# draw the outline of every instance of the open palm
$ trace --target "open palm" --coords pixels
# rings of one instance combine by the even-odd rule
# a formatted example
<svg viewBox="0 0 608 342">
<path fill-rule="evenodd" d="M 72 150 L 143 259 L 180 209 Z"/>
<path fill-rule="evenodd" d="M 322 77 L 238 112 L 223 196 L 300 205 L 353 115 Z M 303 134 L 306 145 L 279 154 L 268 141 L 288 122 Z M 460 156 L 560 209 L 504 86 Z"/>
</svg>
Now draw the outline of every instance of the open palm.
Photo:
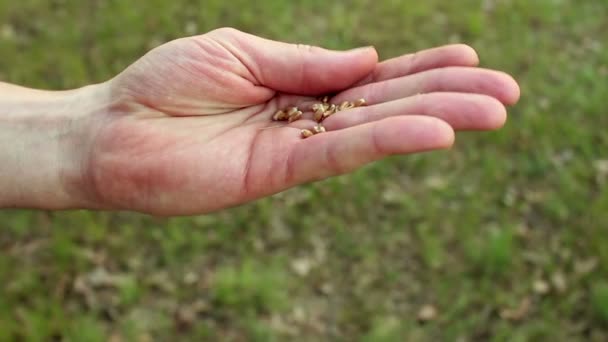
<svg viewBox="0 0 608 342">
<path fill-rule="evenodd" d="M 106 208 L 135 210 L 162 215 L 203 213 L 235 205 L 278 192 L 296 185 L 351 171 L 367 163 L 392 154 L 404 154 L 450 147 L 454 141 L 454 129 L 484 130 L 502 127 L 506 117 L 504 105 L 515 103 L 520 95 L 517 85 L 507 74 L 476 68 L 477 56 L 471 48 L 461 45 L 453 45 L 403 56 L 379 63 L 375 49 L 369 48 L 338 52 L 313 47 L 273 42 L 231 29 L 219 29 L 201 36 L 179 39 L 155 49 L 108 83 L 114 102 L 111 110 L 97 118 L 88 170 L 94 200 Z M 316 96 L 333 93 L 332 102 L 365 98 L 370 106 L 337 113 L 323 122 L 328 132 L 303 140 L 299 130 L 315 124 L 305 112 L 305 119 L 279 126 L 270 119 L 277 109 L 293 104 L 307 109 Z"/>
</svg>

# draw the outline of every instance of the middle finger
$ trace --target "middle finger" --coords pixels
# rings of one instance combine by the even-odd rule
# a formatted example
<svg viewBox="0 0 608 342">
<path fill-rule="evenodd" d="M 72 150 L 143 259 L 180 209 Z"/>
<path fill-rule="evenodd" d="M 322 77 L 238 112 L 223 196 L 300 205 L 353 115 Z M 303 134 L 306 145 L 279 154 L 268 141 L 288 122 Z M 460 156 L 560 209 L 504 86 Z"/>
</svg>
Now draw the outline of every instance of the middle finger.
<svg viewBox="0 0 608 342">
<path fill-rule="evenodd" d="M 364 97 L 369 104 L 376 104 L 395 100 L 422 93 L 443 92 L 473 93 L 487 95 L 495 98 L 504 104 L 511 105 L 518 101 L 520 93 L 519 87 L 514 79 L 506 73 L 485 69 L 466 67 L 450 67 L 446 68 L 435 69 L 389 80 L 364 85 L 348 89 L 338 94 L 332 99 L 332 103 L 339 103 L 346 100 L 351 100 Z"/>
</svg>

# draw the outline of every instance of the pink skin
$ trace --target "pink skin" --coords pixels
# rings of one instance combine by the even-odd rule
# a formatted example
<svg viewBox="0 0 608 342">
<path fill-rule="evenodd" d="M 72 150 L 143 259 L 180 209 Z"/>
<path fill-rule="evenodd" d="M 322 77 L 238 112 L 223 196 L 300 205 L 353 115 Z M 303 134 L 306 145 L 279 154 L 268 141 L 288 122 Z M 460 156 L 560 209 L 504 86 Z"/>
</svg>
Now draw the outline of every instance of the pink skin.
<svg viewBox="0 0 608 342">
<path fill-rule="evenodd" d="M 278 192 L 299 184 L 349 172 L 363 165 L 386 156 L 449 148 L 454 142 L 454 129 L 487 130 L 499 128 L 506 119 L 505 104 L 514 104 L 520 95 L 516 81 L 506 74 L 476 68 L 479 59 L 472 49 L 463 45 L 446 46 L 396 58 L 380 63 L 374 48 L 367 48 L 346 52 L 335 52 L 313 47 L 292 45 L 266 40 L 231 29 L 220 29 L 204 35 L 174 41 L 152 51 L 104 86 L 108 87 L 113 101 L 108 110 L 92 119 L 89 156 L 77 184 L 85 190 L 80 196 L 92 207 L 108 209 L 130 209 L 158 215 L 179 215 L 204 213 L 236 205 Z M 279 127 L 269 119 L 277 109 L 289 105 L 307 106 L 317 95 L 336 92 L 333 102 L 364 97 L 370 101 L 370 106 L 336 114 L 325 121 L 328 132 L 304 140 L 300 138 L 300 128 L 313 126 L 310 118 Z"/>
</svg>

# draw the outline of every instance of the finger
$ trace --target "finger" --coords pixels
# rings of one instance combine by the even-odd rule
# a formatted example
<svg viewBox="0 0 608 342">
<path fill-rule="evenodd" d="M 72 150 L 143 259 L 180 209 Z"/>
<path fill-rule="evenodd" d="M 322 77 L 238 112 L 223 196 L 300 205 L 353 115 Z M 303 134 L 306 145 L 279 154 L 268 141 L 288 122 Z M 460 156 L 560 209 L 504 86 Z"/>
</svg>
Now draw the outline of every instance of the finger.
<svg viewBox="0 0 608 342">
<path fill-rule="evenodd" d="M 392 79 L 432 69 L 453 66 L 467 66 L 471 67 L 479 65 L 479 59 L 475 50 L 468 45 L 460 44 L 454 44 L 421 51 L 411 54 L 401 56 L 384 61 L 378 64 L 372 74 L 371 74 L 356 84 L 361 85 Z"/>
<path fill-rule="evenodd" d="M 386 119 L 336 131 L 330 131 L 296 142 L 286 163 L 288 184 L 296 184 L 325 178 L 331 176 L 350 172 L 366 164 L 390 155 L 399 154 L 407 154 L 451 147 L 454 140 L 454 132 L 448 124 L 436 118 L 421 116 L 400 116 Z"/>
<path fill-rule="evenodd" d="M 349 87 L 373 71 L 378 59 L 377 53 L 373 47 L 362 48 L 346 51 L 333 51 L 317 47 L 279 42 L 265 39 L 232 29 L 223 28 L 212 32 L 209 35 L 226 48 L 245 65 L 255 83 L 282 92 L 306 95 L 316 95 L 340 90 Z"/>
<path fill-rule="evenodd" d="M 346 100 L 350 100 L 358 98 L 365 98 L 371 104 L 386 102 L 422 93 L 443 92 L 477 93 L 494 97 L 505 104 L 511 105 L 518 101 L 520 94 L 520 90 L 516 81 L 508 74 L 501 72 L 485 69 L 462 67 L 449 67 L 440 69 L 435 69 L 407 76 L 352 88 L 337 95 L 332 101 L 336 103 Z"/>
<path fill-rule="evenodd" d="M 330 130 L 338 130 L 391 117 L 405 115 L 423 115 L 436 117 L 448 123 L 456 130 L 490 130 L 502 127 L 506 120 L 506 110 L 503 104 L 494 98 L 486 95 L 454 93 L 444 93 L 438 92 L 418 95 L 365 107 L 360 107 L 336 113 L 323 121 L 323 125 Z"/>
</svg>

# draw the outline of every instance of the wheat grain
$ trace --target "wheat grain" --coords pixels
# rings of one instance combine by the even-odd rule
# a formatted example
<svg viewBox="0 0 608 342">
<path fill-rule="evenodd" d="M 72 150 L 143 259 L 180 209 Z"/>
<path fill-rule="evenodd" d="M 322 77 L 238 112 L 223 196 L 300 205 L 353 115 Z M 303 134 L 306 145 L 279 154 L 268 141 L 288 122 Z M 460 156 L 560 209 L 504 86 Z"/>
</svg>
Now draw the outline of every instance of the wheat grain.
<svg viewBox="0 0 608 342">
<path fill-rule="evenodd" d="M 326 132 L 326 130 L 324 126 L 320 125 L 317 125 L 313 127 L 313 133 L 317 134 Z"/>
<path fill-rule="evenodd" d="M 311 136 L 315 134 L 311 131 L 307 129 L 302 129 L 301 132 L 301 137 L 305 139 L 306 138 L 307 138 Z"/>
<path fill-rule="evenodd" d="M 287 120 L 287 115 L 283 110 L 279 110 L 273 115 L 272 120 L 275 121 L 283 121 Z"/>
<path fill-rule="evenodd" d="M 319 122 L 323 119 L 323 115 L 325 112 L 325 110 L 321 107 L 314 111 L 313 117 L 314 121 Z"/>
<path fill-rule="evenodd" d="M 286 111 L 288 117 L 289 117 L 295 114 L 298 110 L 298 108 L 293 106 L 292 107 L 288 107 L 285 109 L 285 113 Z"/>
<path fill-rule="evenodd" d="M 367 104 L 365 99 L 363 98 L 361 98 L 359 99 L 354 102 L 354 106 L 357 107 L 366 106 Z"/>
<path fill-rule="evenodd" d="M 313 104 L 309 107 L 313 114 L 313 118 L 317 123 L 321 123 L 326 118 L 338 112 L 358 107 L 367 105 L 366 100 L 362 98 L 358 99 L 355 101 L 344 101 L 339 104 L 330 104 L 328 95 L 317 99 L 322 102 Z M 289 124 L 303 118 L 303 113 L 297 106 L 290 106 L 283 109 L 279 110 L 273 115 L 272 120 L 277 121 L 288 121 Z M 320 124 L 309 129 L 305 129 L 301 130 L 301 138 L 307 138 L 313 135 L 326 132 L 326 128 Z M 276 128 L 281 126 L 272 126 Z"/>
<path fill-rule="evenodd" d="M 290 123 L 295 122 L 293 121 L 299 120 L 302 116 L 303 115 L 302 111 L 297 110 L 297 111 L 293 113 L 293 114 L 289 116 L 288 121 Z"/>
</svg>

